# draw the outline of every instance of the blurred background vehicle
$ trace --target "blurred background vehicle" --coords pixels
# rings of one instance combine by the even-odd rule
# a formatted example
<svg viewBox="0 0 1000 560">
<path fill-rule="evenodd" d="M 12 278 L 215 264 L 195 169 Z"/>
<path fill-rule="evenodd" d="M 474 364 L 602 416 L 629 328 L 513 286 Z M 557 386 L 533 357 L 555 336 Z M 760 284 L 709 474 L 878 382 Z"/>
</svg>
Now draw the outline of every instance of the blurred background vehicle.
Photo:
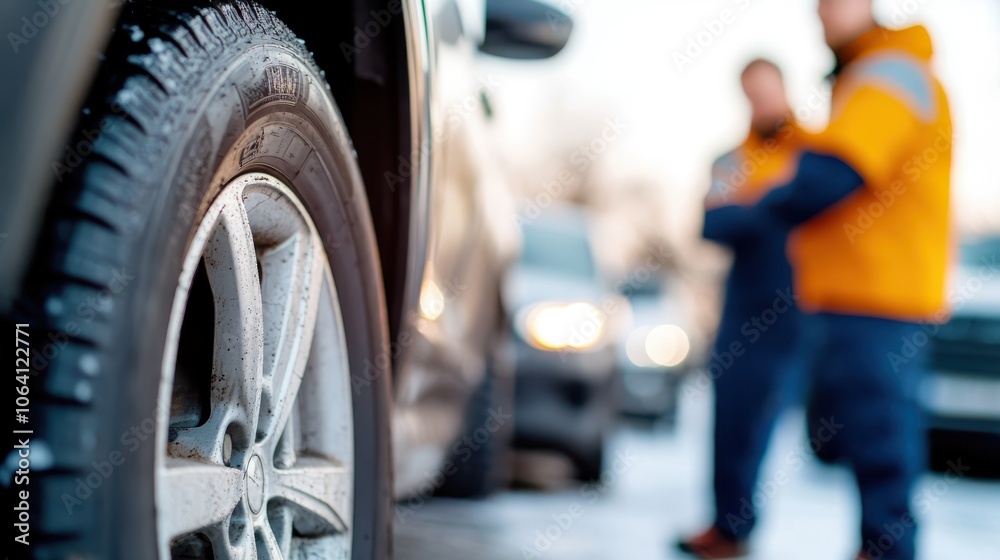
<svg viewBox="0 0 1000 560">
<path fill-rule="evenodd" d="M 672 426 L 677 412 L 680 385 L 687 373 L 699 365 L 698 348 L 692 345 L 691 335 L 695 330 L 691 317 L 685 312 L 685 305 L 680 299 L 678 282 L 673 277 L 650 273 L 647 280 L 634 282 L 624 286 L 621 290 L 630 303 L 632 321 L 617 348 L 617 360 L 620 377 L 621 412 L 628 417 L 653 422 L 661 420 Z"/>
<path fill-rule="evenodd" d="M 921 390 L 921 399 L 929 418 L 929 440 L 932 466 L 942 472 L 952 468 L 951 462 L 960 457 L 978 472 L 1000 474 L 1000 264 L 1000 236 L 966 240 L 962 247 L 951 293 L 954 310 L 949 322 L 937 327 L 929 327 L 928 332 L 932 337 L 930 375 Z"/>
<path fill-rule="evenodd" d="M 50 461 L 36 464 L 31 499 L 73 500 L 68 507 L 33 505 L 32 556 L 114 558 L 326 557 L 380 559 L 390 556 L 393 497 L 425 490 L 467 495 L 489 490 L 511 430 L 509 422 L 491 432 L 492 450 L 467 456 L 462 431 L 476 433 L 511 401 L 510 377 L 491 364 L 507 330 L 498 281 L 516 251 L 518 235 L 506 208 L 513 207 L 489 127 L 496 81 L 476 67 L 479 50 L 524 60 L 556 55 L 570 38 L 571 19 L 532 0 L 355 1 L 317 8 L 306 1 L 107 0 L 84 3 L 5 1 L 0 20 L 11 42 L 0 63 L 4 77 L 0 118 L 7 134 L 0 157 L 11 180 L 4 182 L 0 212 L 0 303 L 5 323 L 26 325 L 32 341 L 57 341 L 32 364 L 32 426 L 52 444 Z M 129 457 L 99 489 L 77 498 L 63 490 L 117 452 Z M 3 469 L 6 490 L 17 458 L 15 453 Z M 136 445 L 120 434 L 142 426 Z M 425 479 L 429 471 L 449 473 L 442 479 Z"/>
<path fill-rule="evenodd" d="M 615 347 L 620 315 L 627 313 L 627 302 L 614 295 L 594 255 L 591 242 L 592 226 L 585 210 L 568 206 L 549 209 L 535 219 L 523 224 L 523 252 L 506 277 L 504 293 L 513 321 L 516 382 L 514 447 L 527 450 L 550 449 L 560 451 L 570 458 L 580 480 L 598 479 L 602 468 L 605 441 L 613 426 L 613 414 L 617 405 Z"/>
</svg>

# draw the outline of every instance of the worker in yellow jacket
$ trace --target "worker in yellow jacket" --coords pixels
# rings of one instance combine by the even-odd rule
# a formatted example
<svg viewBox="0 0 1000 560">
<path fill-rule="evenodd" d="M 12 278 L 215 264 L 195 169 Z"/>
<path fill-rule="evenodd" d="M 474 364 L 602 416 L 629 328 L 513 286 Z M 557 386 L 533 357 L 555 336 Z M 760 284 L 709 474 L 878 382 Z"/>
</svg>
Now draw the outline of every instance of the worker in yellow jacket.
<svg viewBox="0 0 1000 560">
<path fill-rule="evenodd" d="M 827 42 L 836 55 L 831 121 L 800 157 L 796 175 L 787 185 L 771 190 L 756 206 L 732 206 L 727 219 L 746 241 L 765 234 L 778 223 L 794 228 L 789 245 L 799 306 L 815 315 L 823 330 L 812 380 L 814 396 L 839 429 L 828 442 L 854 470 L 861 494 L 862 520 L 858 560 L 914 560 L 917 522 L 909 504 L 913 488 L 925 465 L 924 430 L 916 393 L 924 371 L 927 336 L 922 325 L 943 322 L 949 315 L 945 299 L 946 269 L 950 259 L 950 179 L 952 155 L 952 125 L 946 93 L 931 71 L 932 46 L 928 32 L 920 26 L 894 31 L 877 26 L 872 13 L 872 0 L 819 0 L 819 12 Z M 703 548 L 702 558 L 728 558 Z"/>
<path fill-rule="evenodd" d="M 712 170 L 712 186 L 706 198 L 703 237 L 730 249 L 733 260 L 725 285 L 724 302 L 708 372 L 714 385 L 713 484 L 715 520 L 706 531 L 677 543 L 680 550 L 696 555 L 707 546 L 717 555 L 745 553 L 745 542 L 756 523 L 756 507 L 753 502 L 754 488 L 770 434 L 780 412 L 795 401 L 796 392 L 810 359 L 807 324 L 797 307 L 793 293 L 793 274 L 786 249 L 791 228 L 775 221 L 770 229 L 746 237 L 727 217 L 737 207 L 753 206 L 772 189 L 783 185 L 794 175 L 807 135 L 795 122 L 787 99 L 782 72 L 776 64 L 763 58 L 750 61 L 741 75 L 742 87 L 751 107 L 750 133 L 740 146 L 716 160 Z"/>
</svg>

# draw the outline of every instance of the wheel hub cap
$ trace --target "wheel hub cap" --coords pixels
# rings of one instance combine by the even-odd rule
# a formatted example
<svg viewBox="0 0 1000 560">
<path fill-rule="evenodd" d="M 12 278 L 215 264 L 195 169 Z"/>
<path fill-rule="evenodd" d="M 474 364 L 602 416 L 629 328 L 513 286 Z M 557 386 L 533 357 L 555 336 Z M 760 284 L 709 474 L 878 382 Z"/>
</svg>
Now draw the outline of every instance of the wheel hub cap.
<svg viewBox="0 0 1000 560">
<path fill-rule="evenodd" d="M 264 471 L 262 461 L 258 455 L 255 455 L 249 460 L 245 478 L 246 478 L 245 491 L 249 507 L 254 514 L 259 513 L 263 505 L 265 496 L 265 490 Z"/>
</svg>

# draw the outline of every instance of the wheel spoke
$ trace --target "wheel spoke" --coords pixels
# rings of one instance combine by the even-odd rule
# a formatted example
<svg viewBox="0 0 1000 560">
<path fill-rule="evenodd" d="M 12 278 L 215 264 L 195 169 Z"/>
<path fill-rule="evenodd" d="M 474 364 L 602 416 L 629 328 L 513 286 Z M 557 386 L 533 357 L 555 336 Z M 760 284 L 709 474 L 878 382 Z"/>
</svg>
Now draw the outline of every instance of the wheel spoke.
<svg viewBox="0 0 1000 560">
<path fill-rule="evenodd" d="M 258 439 L 268 438 L 271 445 L 276 444 L 291 414 L 308 359 L 316 326 L 317 312 L 325 267 L 325 259 L 320 241 L 304 226 L 302 230 L 280 246 L 264 253 L 261 260 L 264 281 L 262 287 L 264 311 L 264 352 L 263 357 L 265 377 Z"/>
<path fill-rule="evenodd" d="M 254 532 L 246 529 L 238 530 L 238 535 L 236 542 L 231 542 L 232 536 L 229 528 L 219 525 L 206 532 L 206 536 L 211 541 L 214 560 L 255 560 Z M 246 523 L 243 521 L 236 521 L 230 520 L 230 523 Z"/>
<path fill-rule="evenodd" d="M 349 469 L 325 459 L 309 457 L 300 457 L 296 466 L 291 469 L 278 469 L 274 471 L 274 497 L 285 501 L 293 508 L 295 517 L 295 527 L 298 533 L 309 535 L 320 535 L 346 531 L 352 514 L 350 510 L 350 498 L 353 487 L 353 474 Z"/>
<path fill-rule="evenodd" d="M 291 508 L 285 505 L 281 505 L 268 512 L 268 522 L 281 551 L 286 557 L 290 556 L 294 532 L 293 529 L 293 514 Z"/>
<path fill-rule="evenodd" d="M 212 377 L 212 423 L 224 429 L 231 424 L 237 425 L 236 435 L 241 436 L 241 447 L 254 442 L 263 379 L 261 354 L 262 338 L 262 305 L 255 249 L 241 190 L 232 190 L 227 196 L 216 232 L 209 241 L 204 252 L 205 263 L 215 300 L 216 312 L 215 348 Z"/>
<path fill-rule="evenodd" d="M 322 241 L 305 208 L 292 190 L 273 177 L 254 172 L 226 185 L 206 212 L 192 240 L 175 296 L 160 392 L 157 467 L 158 552 L 162 558 L 180 555 L 211 556 L 218 560 L 286 559 L 292 557 L 350 557 L 352 540 L 354 429 L 346 341 L 336 288 Z M 185 323 L 213 326 L 195 311 L 208 303 L 205 276 L 211 292 L 214 336 L 185 328 Z M 177 363 L 178 354 L 188 361 Z"/>
<path fill-rule="evenodd" d="M 265 524 L 256 530 L 256 538 L 257 558 L 260 560 L 281 560 L 283 556 L 280 546 L 269 525 Z"/>
<path fill-rule="evenodd" d="M 243 475 L 239 470 L 217 465 L 213 465 L 191 460 L 169 459 L 160 480 L 163 487 L 159 495 L 163 498 L 157 513 L 162 517 L 163 525 L 169 537 L 175 537 L 219 524 L 228 519 L 243 495 Z"/>
<path fill-rule="evenodd" d="M 290 468 L 295 464 L 298 453 L 296 446 L 298 442 L 298 434 L 299 428 L 298 423 L 299 415 L 292 415 L 286 423 L 281 435 L 276 445 L 273 456 L 273 464 L 276 469 L 285 469 Z"/>
<path fill-rule="evenodd" d="M 168 444 L 168 456 L 181 459 L 199 460 L 203 462 L 220 465 L 224 463 L 223 448 L 223 436 L 224 428 L 220 426 L 224 420 L 221 416 L 210 419 L 209 423 L 196 428 L 175 428 L 170 430 Z"/>
</svg>

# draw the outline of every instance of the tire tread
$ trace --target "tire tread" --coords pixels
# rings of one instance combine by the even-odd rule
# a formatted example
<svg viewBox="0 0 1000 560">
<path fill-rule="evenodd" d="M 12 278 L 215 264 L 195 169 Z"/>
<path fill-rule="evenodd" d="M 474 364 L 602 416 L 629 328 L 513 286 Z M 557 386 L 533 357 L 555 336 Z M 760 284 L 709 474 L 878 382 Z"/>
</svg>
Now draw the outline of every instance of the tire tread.
<svg viewBox="0 0 1000 560">
<path fill-rule="evenodd" d="M 96 449 L 99 419 L 93 387 L 113 359 L 116 317 L 123 313 L 105 293 L 128 261 L 123 240 L 142 227 L 152 194 L 143 182 L 168 143 L 163 139 L 175 131 L 170 111 L 182 102 L 188 87 L 229 47 L 252 34 L 269 36 L 299 48 L 303 60 L 316 65 L 289 29 L 270 12 L 245 0 L 222 0 L 200 8 L 175 0 L 137 0 L 125 5 L 107 49 L 107 60 L 99 71 L 68 150 L 88 139 L 84 131 L 101 131 L 92 151 L 67 171 L 54 165 L 57 183 L 15 313 L 16 320 L 31 324 L 31 340 L 47 341 L 54 335 L 59 353 L 50 360 L 33 399 L 36 433 L 47 434 L 32 441 L 53 451 L 48 465 L 39 464 L 31 482 L 38 489 L 37 522 L 31 529 L 35 558 L 97 558 L 81 551 L 94 549 L 93 525 L 99 521 L 101 504 L 86 499 L 69 516 L 61 496 L 75 493 L 78 478 L 89 474 Z M 66 333 L 68 324 L 81 321 L 79 309 L 87 310 L 86 327 L 75 333 Z"/>
</svg>

